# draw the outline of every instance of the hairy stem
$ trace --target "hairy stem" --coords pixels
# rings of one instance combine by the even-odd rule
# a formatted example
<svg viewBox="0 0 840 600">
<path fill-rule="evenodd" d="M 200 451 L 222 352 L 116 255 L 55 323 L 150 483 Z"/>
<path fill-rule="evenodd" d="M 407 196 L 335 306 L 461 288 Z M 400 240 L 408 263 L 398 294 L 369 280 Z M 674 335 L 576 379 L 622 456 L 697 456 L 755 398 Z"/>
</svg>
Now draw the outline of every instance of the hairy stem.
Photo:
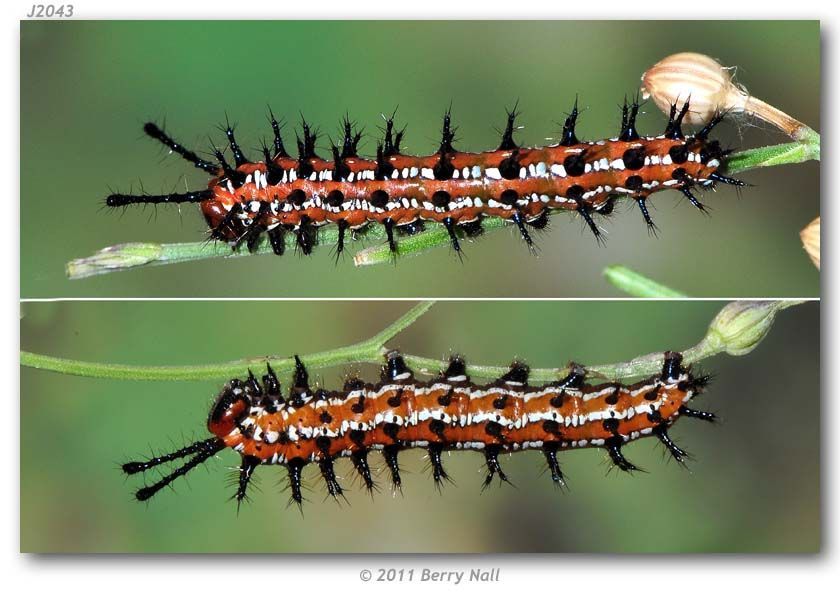
<svg viewBox="0 0 840 600">
<path fill-rule="evenodd" d="M 277 372 L 288 373 L 294 370 L 294 360 L 286 356 L 268 356 L 214 364 L 181 366 L 136 366 L 79 361 L 53 357 L 22 351 L 19 359 L 23 366 L 66 374 L 90 377 L 131 380 L 218 380 L 243 376 L 248 369 L 261 370 L 268 360 Z M 768 333 L 778 312 L 801 302 L 797 301 L 741 301 L 727 304 L 711 322 L 705 336 L 695 345 L 682 351 L 686 363 L 695 363 L 720 353 L 743 355 L 753 350 Z M 431 307 L 432 302 L 424 302 L 417 305 L 396 321 L 372 337 L 357 343 L 328 351 L 301 356 L 301 360 L 312 369 L 362 363 L 379 364 L 388 350 L 385 344 L 411 324 Z M 663 350 L 638 357 L 626 362 L 586 367 L 590 376 L 602 379 L 642 378 L 655 374 L 662 368 Z M 419 356 L 405 355 L 406 363 L 420 374 L 435 375 L 446 367 L 446 362 Z M 509 370 L 507 365 L 485 366 L 468 364 L 467 371 L 471 376 L 482 379 L 496 379 Z M 568 375 L 568 367 L 555 368 L 533 368 L 529 377 L 534 382 L 549 382 Z"/>
</svg>

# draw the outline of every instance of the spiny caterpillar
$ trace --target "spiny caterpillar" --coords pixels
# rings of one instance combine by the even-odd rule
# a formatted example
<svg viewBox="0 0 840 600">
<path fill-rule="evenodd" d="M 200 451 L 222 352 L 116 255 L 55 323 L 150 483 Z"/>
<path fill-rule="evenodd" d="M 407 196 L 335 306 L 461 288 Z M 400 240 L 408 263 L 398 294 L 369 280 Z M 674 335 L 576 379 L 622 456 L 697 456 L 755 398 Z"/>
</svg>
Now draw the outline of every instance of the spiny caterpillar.
<svg viewBox="0 0 840 600">
<path fill-rule="evenodd" d="M 229 122 L 224 129 L 235 164 L 231 166 L 220 149 L 213 148 L 216 163 L 203 159 L 177 142 L 154 123 L 146 123 L 144 132 L 213 177 L 205 190 L 159 195 L 110 194 L 105 201 L 110 208 L 135 204 L 199 203 L 209 229 L 209 239 L 225 241 L 237 249 L 244 243 L 251 253 L 258 247 L 261 235 L 266 231 L 274 254 L 284 254 L 286 233 L 292 231 L 299 251 L 309 255 L 317 240 L 317 228 L 332 223 L 338 227 L 337 256 L 344 250 L 345 234 L 378 222 L 385 228 L 391 253 L 398 254 L 396 234 L 411 235 L 423 230 L 425 220 L 440 223 L 447 229 L 453 250 L 461 256 L 461 236 L 473 237 L 482 234 L 481 219 L 494 216 L 515 224 L 532 253 L 535 247 L 529 229 L 545 229 L 550 211 L 574 211 L 581 216 L 600 242 L 603 234 L 592 216 L 611 214 L 617 196 L 633 197 L 650 232 L 657 231 L 645 203 L 651 194 L 667 189 L 677 189 L 698 209 L 705 210 L 691 189 L 713 187 L 717 182 L 740 186 L 745 183 L 719 173 L 721 162 L 728 152 L 707 137 L 724 116 L 719 113 L 696 134 L 685 137 L 680 126 L 690 107 L 687 101 L 680 110 L 672 105 L 666 131 L 658 137 L 641 137 L 635 128 L 639 104 L 624 102 L 619 137 L 589 142 L 578 140 L 575 131 L 578 114 L 577 101 L 566 119 L 559 144 L 525 149 L 514 142 L 516 108 L 509 112 L 499 148 L 479 154 L 454 150 L 455 131 L 448 110 L 444 117 L 439 150 L 431 156 L 411 156 L 400 153 L 404 130 L 395 131 L 393 117 L 387 118 L 383 139 L 378 145 L 375 159 L 358 157 L 357 148 L 362 135 L 346 117 L 343 121 L 342 146 L 331 144 L 332 161 L 316 155 L 317 133 L 303 120 L 301 137 L 297 136 L 297 159 L 287 153 L 277 120 L 269 110 L 274 146 L 263 145 L 261 162 L 251 162 L 239 147 Z"/>
<path fill-rule="evenodd" d="M 656 436 L 680 464 L 688 455 L 668 436 L 668 430 L 682 415 L 714 422 L 715 414 L 689 408 L 687 403 L 704 390 L 709 377 L 693 375 L 678 352 L 665 352 L 661 375 L 628 385 L 615 382 L 592 385 L 585 383 L 586 369 L 573 363 L 566 379 L 538 387 L 528 385 L 529 367 L 515 360 L 508 373 L 489 385 L 475 385 L 469 380 L 463 358 L 454 355 L 440 377 L 427 382 L 418 381 L 398 352 L 389 352 L 379 383 L 371 384 L 352 377 L 346 380 L 342 391 L 311 390 L 307 370 L 296 355 L 295 377 L 286 398 L 270 364 L 260 384 L 251 371 L 245 381 L 234 379 L 224 386 L 210 412 L 207 425 L 212 436 L 169 454 L 123 465 L 125 474 L 135 474 L 177 459 L 186 459 L 183 464 L 155 483 L 137 490 L 136 499 L 144 501 L 226 447 L 241 454 L 237 491 L 233 497 L 239 504 L 244 500 L 252 474 L 259 465 L 281 465 L 287 468 L 292 501 L 302 505 L 302 470 L 309 463 L 317 463 L 330 495 L 337 498 L 344 494 L 335 472 L 334 461 L 348 456 L 368 491 L 377 488 L 367 459 L 371 449 L 382 453 L 396 491 L 402 483 L 397 454 L 404 450 L 419 447 L 427 450 L 436 487 L 450 479 L 441 460 L 445 451 L 472 450 L 483 452 L 488 472 L 482 486 L 487 487 L 497 475 L 502 482 L 510 482 L 499 463 L 499 454 L 532 449 L 542 451 L 554 484 L 565 485 L 556 452 L 590 446 L 605 448 L 615 466 L 626 472 L 638 469 L 622 455 L 622 446 L 641 437 Z"/>
</svg>

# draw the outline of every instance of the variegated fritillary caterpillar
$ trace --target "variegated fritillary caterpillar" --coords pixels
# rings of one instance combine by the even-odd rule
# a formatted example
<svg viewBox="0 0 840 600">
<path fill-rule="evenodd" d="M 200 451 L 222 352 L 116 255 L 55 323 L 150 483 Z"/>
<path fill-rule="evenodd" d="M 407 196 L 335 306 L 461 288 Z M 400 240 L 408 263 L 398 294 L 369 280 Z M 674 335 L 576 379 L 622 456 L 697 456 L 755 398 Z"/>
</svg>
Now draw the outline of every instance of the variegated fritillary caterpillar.
<svg viewBox="0 0 840 600">
<path fill-rule="evenodd" d="M 691 191 L 721 183 L 745 185 L 718 172 L 727 152 L 707 137 L 724 116 L 719 114 L 695 134 L 685 137 L 680 126 L 690 107 L 687 101 L 680 110 L 675 104 L 663 135 L 643 138 L 635 129 L 639 103 L 624 104 L 620 134 L 616 138 L 587 142 L 576 138 L 577 102 L 566 120 L 559 144 L 525 149 L 514 141 L 516 110 L 510 111 L 499 147 L 483 153 L 459 152 L 453 146 L 455 130 L 448 111 L 444 118 L 440 148 L 430 156 L 405 156 L 400 149 L 404 130 L 395 131 L 393 117 L 387 119 L 383 140 L 378 145 L 375 159 L 358 157 L 357 149 L 361 136 L 348 119 L 344 119 L 342 146 L 331 145 L 331 161 L 316 155 L 317 134 L 304 120 L 296 159 L 287 153 L 276 118 L 269 116 L 274 137 L 272 148 L 263 147 L 263 160 L 255 163 L 246 158 L 229 124 L 224 128 L 235 164 L 230 165 L 221 150 L 214 148 L 214 163 L 183 147 L 153 122 L 143 128 L 147 134 L 213 177 L 205 190 L 159 195 L 110 194 L 105 203 L 112 208 L 134 204 L 199 203 L 213 238 L 254 251 L 266 231 L 275 254 L 284 254 L 286 233 L 291 231 L 302 254 L 310 254 L 316 241 L 316 228 L 332 223 L 338 227 L 337 254 L 344 250 L 345 233 L 376 223 L 384 226 L 392 253 L 399 251 L 395 233 L 410 235 L 421 231 L 426 220 L 441 223 L 447 229 L 454 251 L 461 253 L 460 236 L 480 235 L 482 217 L 499 217 L 515 224 L 531 251 L 534 247 L 529 229 L 544 229 L 551 211 L 574 211 L 582 217 L 599 241 L 603 235 L 592 216 L 610 213 L 618 196 L 634 198 L 650 231 L 656 230 L 645 203 L 651 194 L 668 189 L 679 190 L 698 210 L 704 208 Z"/>
<path fill-rule="evenodd" d="M 671 440 L 667 430 L 682 416 L 714 421 L 715 414 L 691 409 L 687 404 L 704 390 L 709 377 L 695 375 L 682 365 L 682 355 L 666 351 L 660 375 L 632 384 L 611 383 L 585 384 L 586 369 L 573 364 L 566 379 L 538 387 L 528 385 L 529 367 L 514 361 L 508 373 L 489 385 L 475 385 L 469 380 L 463 359 L 454 355 L 440 377 L 427 382 L 417 381 L 399 352 L 390 352 L 379 383 L 371 384 L 350 377 L 341 391 L 311 390 L 307 370 L 296 356 L 296 371 L 288 395 L 284 397 L 277 377 L 269 364 L 261 384 L 251 372 L 245 381 L 234 379 L 223 387 L 210 412 L 207 426 L 213 436 L 166 455 L 122 465 L 125 473 L 134 474 L 180 458 L 186 462 L 155 483 L 137 490 L 136 499 L 144 501 L 226 447 L 242 455 L 235 498 L 239 503 L 245 498 L 250 478 L 259 465 L 280 465 L 287 468 L 292 500 L 300 505 L 302 472 L 307 463 L 317 463 L 330 495 L 337 498 L 344 493 L 334 471 L 334 461 L 348 456 L 369 491 L 376 487 L 368 461 L 370 451 L 381 451 L 396 489 L 402 484 L 397 454 L 403 450 L 419 447 L 427 449 L 436 486 L 449 479 L 442 462 L 443 451 L 473 450 L 483 452 L 488 470 L 483 486 L 488 486 L 497 475 L 504 482 L 509 481 L 498 460 L 499 454 L 532 449 L 543 453 L 554 484 L 565 485 L 557 457 L 558 451 L 592 446 L 605 448 L 615 466 L 627 472 L 638 469 L 623 456 L 622 446 L 641 437 L 656 436 L 680 464 L 688 455 Z"/>
</svg>

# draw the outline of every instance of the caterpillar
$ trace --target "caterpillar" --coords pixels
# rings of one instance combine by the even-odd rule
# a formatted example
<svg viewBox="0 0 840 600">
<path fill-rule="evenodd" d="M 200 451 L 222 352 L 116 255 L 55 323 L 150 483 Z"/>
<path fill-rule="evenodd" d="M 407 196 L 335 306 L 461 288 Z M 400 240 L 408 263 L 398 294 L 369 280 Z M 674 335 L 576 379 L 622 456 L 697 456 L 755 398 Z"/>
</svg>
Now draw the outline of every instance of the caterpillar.
<svg viewBox="0 0 840 600">
<path fill-rule="evenodd" d="M 430 156 L 408 156 L 400 152 L 406 128 L 394 129 L 394 115 L 387 117 L 383 136 L 373 158 L 361 158 L 357 150 L 362 134 L 346 116 L 342 123 L 342 145 L 331 144 L 331 160 L 319 157 L 315 150 L 319 133 L 303 120 L 297 140 L 297 159 L 288 154 L 281 133 L 281 126 L 269 108 L 273 145 L 262 144 L 263 161 L 253 162 L 246 157 L 229 122 L 223 127 L 234 163 L 230 165 L 221 149 L 213 147 L 214 163 L 179 144 L 154 122 L 145 123 L 144 132 L 212 177 L 204 190 L 158 195 L 110 194 L 105 201 L 110 208 L 141 204 L 199 203 L 209 229 L 209 238 L 254 252 L 265 232 L 275 255 L 284 254 L 286 233 L 293 233 L 297 250 L 308 256 L 317 241 L 317 228 L 331 223 L 338 227 L 336 257 L 344 251 L 346 235 L 376 222 L 384 227 L 391 253 L 398 254 L 397 234 L 412 235 L 422 231 L 427 220 L 443 224 L 456 254 L 462 256 L 461 238 L 481 235 L 483 217 L 499 217 L 514 224 L 532 253 L 535 247 L 530 230 L 545 229 L 550 212 L 567 211 L 579 214 L 600 244 L 604 235 L 593 216 L 611 214 L 617 198 L 628 195 L 635 201 L 651 234 L 657 231 L 646 204 L 649 195 L 668 188 L 680 191 L 696 209 L 706 210 L 691 190 L 712 188 L 717 183 L 745 186 L 744 182 L 721 174 L 721 162 L 729 152 L 708 137 L 724 116 L 721 112 L 695 134 L 685 137 L 681 125 L 690 105 L 672 106 L 664 133 L 656 137 L 641 137 L 635 125 L 640 103 L 624 101 L 620 133 L 616 138 L 597 141 L 580 141 L 576 134 L 578 103 L 566 118 L 559 144 L 524 149 L 514 139 L 517 108 L 510 110 L 498 149 L 480 153 L 460 152 L 454 149 L 455 133 L 449 109 L 444 116 L 439 150 Z"/>
<path fill-rule="evenodd" d="M 307 370 L 298 356 L 289 394 L 284 398 L 279 381 L 270 364 L 260 383 L 250 370 L 246 380 L 233 379 L 223 387 L 210 411 L 207 426 L 212 436 L 165 455 L 123 464 L 122 470 L 130 476 L 181 458 L 186 461 L 158 481 L 136 491 L 136 499 L 145 501 L 226 447 L 242 455 L 234 499 L 241 504 L 255 469 L 261 465 L 281 465 L 287 469 L 292 502 L 302 505 L 303 467 L 316 463 L 330 496 L 337 498 L 344 494 L 333 467 L 337 458 L 348 457 L 369 492 L 377 489 L 367 457 L 371 451 L 381 451 L 395 491 L 403 485 L 397 454 L 406 449 L 421 447 L 427 450 L 436 487 L 450 479 L 441 460 L 445 451 L 474 450 L 484 454 L 487 470 L 484 489 L 495 479 L 510 483 L 499 462 L 499 454 L 536 449 L 544 455 L 552 481 L 559 487 L 566 485 L 556 453 L 589 446 L 605 448 L 613 464 L 624 472 L 639 469 L 624 456 L 622 446 L 641 437 L 656 436 L 681 465 L 688 455 L 669 437 L 668 430 L 682 416 L 714 422 L 715 414 L 690 408 L 687 404 L 704 390 L 710 378 L 696 375 L 682 365 L 682 355 L 666 351 L 660 375 L 626 386 L 616 382 L 592 385 L 585 383 L 586 368 L 573 363 L 565 379 L 536 388 L 528 384 L 529 366 L 516 360 L 505 375 L 488 385 L 474 385 L 467 374 L 464 358 L 454 355 L 438 378 L 425 382 L 417 381 L 398 351 L 390 351 L 381 372 L 381 381 L 373 385 L 350 376 L 341 391 L 311 390 Z"/>
</svg>

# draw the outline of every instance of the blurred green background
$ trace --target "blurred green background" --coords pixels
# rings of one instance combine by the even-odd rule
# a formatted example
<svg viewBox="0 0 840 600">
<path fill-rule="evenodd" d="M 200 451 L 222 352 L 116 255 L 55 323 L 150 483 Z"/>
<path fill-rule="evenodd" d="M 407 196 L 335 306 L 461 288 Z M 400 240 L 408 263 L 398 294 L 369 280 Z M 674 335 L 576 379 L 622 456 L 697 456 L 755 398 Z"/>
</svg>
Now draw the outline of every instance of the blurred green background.
<svg viewBox="0 0 840 600">
<path fill-rule="evenodd" d="M 619 294 L 599 275 L 605 265 L 620 262 L 696 297 L 819 296 L 819 276 L 802 250 L 797 232 L 819 213 L 819 164 L 812 163 L 750 172 L 743 177 L 755 186 L 738 192 L 727 186 L 703 198 L 713 210 L 706 219 L 675 192 L 656 195 L 653 215 L 662 232 L 657 240 L 648 236 L 638 211 L 624 202 L 605 226 L 609 233 L 607 248 L 600 248 L 578 220 L 562 214 L 538 240 L 540 257 L 531 257 L 513 229 L 496 232 L 467 247 L 464 265 L 445 247 L 390 265 L 358 270 L 347 260 L 337 266 L 324 248 L 312 258 L 263 256 L 231 261 L 213 260 L 68 282 L 64 263 L 115 243 L 134 241 L 198 241 L 204 238 L 204 223 L 193 206 L 113 212 L 100 209 L 108 190 L 160 192 L 204 186 L 206 177 L 140 133 L 144 120 L 164 120 L 171 133 L 189 147 L 208 151 L 208 134 L 220 144 L 219 124 L 227 113 L 238 126 L 239 140 L 251 153 L 268 134 L 266 103 L 291 122 L 284 132 L 291 142 L 300 110 L 327 135 L 337 136 L 339 119 L 347 112 L 366 129 L 363 152 L 373 151 L 381 114 L 399 106 L 398 121 L 408 124 L 406 150 L 426 154 L 436 149 L 442 113 L 451 101 L 461 149 L 477 151 L 496 146 L 505 108 L 520 100 L 523 144 L 540 145 L 556 135 L 577 94 L 584 108 L 578 134 L 590 139 L 616 135 L 620 120 L 619 102 L 638 88 L 641 73 L 667 54 L 687 50 L 704 52 L 738 68 L 738 78 L 753 93 L 819 130 L 820 42 L 818 22 L 89 22 L 23 22 L 21 26 L 21 293 L 23 297 L 166 297 L 170 296 L 379 297 L 599 297 Z M 740 149 L 783 141 L 781 135 L 760 124 L 728 123 L 716 132 L 725 145 Z M 666 120 L 650 102 L 639 122 L 642 133 L 660 133 Z"/>
<path fill-rule="evenodd" d="M 168 451 L 204 435 L 205 416 L 221 382 L 137 382 L 88 379 L 21 369 L 21 550 L 31 552 L 668 552 L 817 552 L 820 547 L 820 477 L 819 304 L 811 303 L 782 312 L 768 337 L 749 356 L 713 358 L 701 366 L 716 377 L 696 407 L 716 411 L 724 420 L 720 426 L 685 419 L 673 426 L 673 438 L 696 457 L 688 472 L 670 460 L 657 442 L 643 439 L 627 448 L 628 458 L 649 472 L 631 476 L 608 469 L 608 458 L 598 449 L 564 452 L 560 456 L 571 490 L 555 492 L 537 452 L 503 456 L 503 467 L 517 487 L 493 487 L 482 494 L 483 460 L 477 452 L 454 452 L 444 460 L 456 484 L 436 493 L 422 449 L 402 453 L 405 497 L 392 497 L 386 486 L 372 500 L 348 478 L 350 507 L 333 503 L 313 468 L 308 466 L 305 517 L 288 505 L 283 468 L 260 467 L 252 500 L 237 517 L 230 480 L 237 456 L 227 450 L 145 506 L 133 501 L 132 493 L 143 479 L 124 477 L 118 463 L 155 451 Z M 404 302 L 147 302 L 23 303 L 20 344 L 26 350 L 85 360 L 162 365 L 200 364 L 270 354 L 312 353 L 351 343 L 375 333 L 412 305 Z M 408 352 L 441 358 L 457 350 L 476 363 L 505 364 L 515 356 L 540 366 L 624 361 L 643 353 L 685 348 L 699 341 L 722 302 L 446 302 L 438 304 L 391 344 Z M 345 368 L 312 373 L 325 387 L 339 387 Z M 339 475 L 349 477 L 352 467 L 343 459 L 336 466 Z M 376 377 L 376 366 L 362 366 L 362 375 Z M 371 463 L 382 470 L 380 457 Z"/>
</svg>

